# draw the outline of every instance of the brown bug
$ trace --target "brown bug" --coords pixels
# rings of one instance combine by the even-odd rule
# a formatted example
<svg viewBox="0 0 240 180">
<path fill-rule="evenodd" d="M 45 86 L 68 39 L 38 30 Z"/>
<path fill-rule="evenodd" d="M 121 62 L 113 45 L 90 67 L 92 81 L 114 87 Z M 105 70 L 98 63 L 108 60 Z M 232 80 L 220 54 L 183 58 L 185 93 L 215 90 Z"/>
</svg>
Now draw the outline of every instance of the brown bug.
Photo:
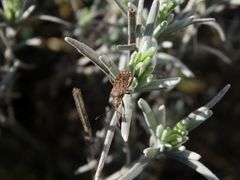
<svg viewBox="0 0 240 180">
<path fill-rule="evenodd" d="M 115 110 L 117 110 L 119 106 L 122 103 L 123 99 L 122 101 L 124 94 L 125 94 L 129 93 L 127 89 L 130 85 L 133 79 L 133 75 L 132 75 L 131 71 L 122 71 L 118 74 L 117 75 L 115 81 L 114 81 L 112 89 L 110 94 L 112 98 L 112 99 L 111 103 Z"/>
<path fill-rule="evenodd" d="M 123 101 L 123 97 L 125 93 L 126 94 L 130 93 L 127 88 L 129 87 L 133 79 L 133 75 L 132 75 L 131 71 L 121 71 L 121 72 L 117 74 L 115 79 L 112 83 L 111 78 L 110 81 L 113 85 L 112 89 L 110 93 L 111 99 L 112 97 L 111 103 L 116 112 L 119 106 Z M 97 119 L 103 115 L 103 113 L 96 118 L 94 119 Z"/>
</svg>

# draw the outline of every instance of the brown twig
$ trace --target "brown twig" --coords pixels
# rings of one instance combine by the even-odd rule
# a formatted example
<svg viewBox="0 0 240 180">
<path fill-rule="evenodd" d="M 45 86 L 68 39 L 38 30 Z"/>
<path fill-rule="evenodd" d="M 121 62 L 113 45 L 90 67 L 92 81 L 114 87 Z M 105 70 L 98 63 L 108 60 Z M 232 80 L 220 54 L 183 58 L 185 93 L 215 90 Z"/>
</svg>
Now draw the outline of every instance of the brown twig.
<svg viewBox="0 0 240 180">
<path fill-rule="evenodd" d="M 84 102 L 82 96 L 81 90 L 77 88 L 73 88 L 72 95 L 73 93 L 73 96 L 76 106 L 79 116 L 83 126 L 84 130 L 86 133 L 88 137 L 88 139 L 91 143 L 93 141 L 92 132 L 92 130 L 87 113 L 85 107 Z"/>
<path fill-rule="evenodd" d="M 135 44 L 136 42 L 136 8 L 132 5 L 134 4 L 128 3 L 128 45 Z M 133 52 L 133 50 L 130 50 L 129 53 L 129 59 L 130 57 Z"/>
</svg>

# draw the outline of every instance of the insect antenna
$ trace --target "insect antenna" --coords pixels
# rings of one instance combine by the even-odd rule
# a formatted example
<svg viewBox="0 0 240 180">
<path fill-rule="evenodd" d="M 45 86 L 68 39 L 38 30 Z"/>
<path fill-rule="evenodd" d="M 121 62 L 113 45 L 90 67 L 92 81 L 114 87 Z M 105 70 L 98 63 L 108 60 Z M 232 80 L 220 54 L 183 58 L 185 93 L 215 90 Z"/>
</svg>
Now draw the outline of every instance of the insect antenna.
<svg viewBox="0 0 240 180">
<path fill-rule="evenodd" d="M 120 114 L 120 117 L 122 117 L 122 113 L 115 109 L 114 108 L 114 107 L 111 108 L 103 113 L 99 115 L 94 119 L 97 120 L 101 117 L 109 112 L 112 112 L 110 111 L 114 110 L 119 113 L 117 114 Z"/>
<path fill-rule="evenodd" d="M 97 120 L 101 117 L 109 112 L 112 112 L 110 111 L 114 110 L 114 108 L 110 108 L 110 109 L 99 115 L 94 119 Z"/>
</svg>

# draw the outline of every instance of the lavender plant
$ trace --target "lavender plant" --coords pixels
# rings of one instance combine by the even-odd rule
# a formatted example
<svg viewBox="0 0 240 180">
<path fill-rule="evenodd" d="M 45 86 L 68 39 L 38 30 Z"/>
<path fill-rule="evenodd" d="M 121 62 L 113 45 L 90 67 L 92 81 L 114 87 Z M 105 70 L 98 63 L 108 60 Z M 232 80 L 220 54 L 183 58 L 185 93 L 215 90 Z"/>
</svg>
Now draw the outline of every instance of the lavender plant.
<svg viewBox="0 0 240 180">
<path fill-rule="evenodd" d="M 139 159 L 128 172 L 123 175 L 118 179 L 132 179 L 136 177 L 152 159 L 159 159 L 163 154 L 169 157 L 177 160 L 189 166 L 202 175 L 207 179 L 218 179 L 210 170 L 199 161 L 201 157 L 200 155 L 194 152 L 187 150 L 183 144 L 189 139 L 189 133 L 200 125 L 208 119 L 213 113 L 210 109 L 223 97 L 230 87 L 230 85 L 226 85 L 212 100 L 205 105 L 199 108 L 180 121 L 172 128 L 167 126 L 165 111 L 165 106 L 163 105 L 158 108 L 157 116 L 154 115 L 151 109 L 146 101 L 142 99 L 138 100 L 138 104 L 144 115 L 145 121 L 151 134 L 149 145 L 151 146 L 143 150 L 144 156 Z"/>
<path fill-rule="evenodd" d="M 121 133 L 123 140 L 127 142 L 129 136 L 131 123 L 135 107 L 134 105 L 139 95 L 143 92 L 150 92 L 158 90 L 169 90 L 175 87 L 180 81 L 181 77 L 172 77 L 164 79 L 160 79 L 154 76 L 154 71 L 158 62 L 164 56 L 173 61 L 178 70 L 188 77 L 192 77 L 193 73 L 178 59 L 170 55 L 161 52 L 159 45 L 165 37 L 184 28 L 193 24 L 212 22 L 214 18 L 195 18 L 191 13 L 187 13 L 180 19 L 174 19 L 175 11 L 182 1 L 178 0 L 153 0 L 151 7 L 146 16 L 143 14 L 144 6 L 144 0 L 137 1 L 137 7 L 129 1 L 128 6 L 119 0 L 115 1 L 128 18 L 128 44 L 124 45 L 117 45 L 118 49 L 129 51 L 128 56 L 125 55 L 123 68 L 119 68 L 111 59 L 104 55 L 100 55 L 84 43 L 66 36 L 65 40 L 79 51 L 83 55 L 88 58 L 109 77 L 110 82 L 114 82 L 119 73 L 123 71 L 129 71 L 132 75 L 132 80 L 127 89 L 130 94 L 124 93 L 122 102 L 113 115 L 111 119 L 110 126 L 107 132 L 102 153 L 98 164 L 95 176 L 96 180 L 100 179 L 101 173 L 105 163 L 118 121 L 122 117 Z M 146 101 L 142 99 L 138 100 L 138 104 L 143 113 L 148 129 L 151 133 L 150 146 L 143 151 L 144 155 L 134 164 L 130 170 L 126 169 L 118 174 L 118 179 L 133 179 L 141 172 L 152 159 L 157 158 L 163 154 L 176 159 L 188 165 L 204 176 L 208 179 L 218 179 L 211 171 L 198 161 L 201 157 L 197 153 L 187 150 L 183 145 L 188 139 L 188 133 L 199 125 L 212 115 L 211 109 L 222 97 L 226 93 L 230 86 L 228 84 L 215 98 L 206 105 L 198 109 L 179 122 L 172 128 L 166 126 L 165 109 L 164 105 L 159 107 L 158 116 L 155 117 L 150 107 Z"/>
</svg>

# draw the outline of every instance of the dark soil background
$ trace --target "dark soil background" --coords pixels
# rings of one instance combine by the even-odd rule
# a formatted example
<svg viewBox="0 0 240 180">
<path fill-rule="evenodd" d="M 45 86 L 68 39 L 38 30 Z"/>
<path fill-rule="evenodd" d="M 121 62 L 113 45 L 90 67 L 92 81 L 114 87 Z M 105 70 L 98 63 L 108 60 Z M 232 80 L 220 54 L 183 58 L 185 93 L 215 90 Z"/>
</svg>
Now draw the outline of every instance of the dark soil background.
<svg viewBox="0 0 240 180">
<path fill-rule="evenodd" d="M 82 126 L 77 114 L 72 96 L 72 88 L 77 87 L 81 88 L 94 133 L 104 127 L 103 120 L 94 120 L 97 116 L 105 111 L 105 106 L 109 105 L 108 98 L 111 87 L 111 83 L 103 83 L 104 74 L 98 71 L 88 75 L 76 72 L 77 60 L 82 56 L 62 40 L 73 30 L 48 22 L 38 21 L 26 27 L 18 37 L 19 41 L 29 37 L 40 37 L 45 40 L 44 45 L 38 48 L 25 46 L 16 51 L 17 58 L 35 66 L 31 69 L 19 69 L 13 84 L 14 95 L 11 101 L 16 121 L 13 125 L 1 123 L 0 134 L 0 180 L 60 180 L 91 179 L 93 171 L 78 175 L 73 174 L 76 169 L 87 162 L 89 147 L 85 140 Z M 219 13 L 211 14 L 211 17 L 215 17 L 227 34 L 226 42 L 219 42 L 215 33 L 204 27 L 199 29 L 198 37 L 199 41 L 217 48 L 226 54 L 232 61 L 229 65 L 212 55 L 199 53 L 191 48 L 183 55 L 184 62 L 196 75 L 195 83 L 198 88 L 194 89 L 186 88 L 184 83 L 175 89 L 173 93 L 179 92 L 193 103 L 186 105 L 186 112 L 182 113 L 186 115 L 207 102 L 226 84 L 231 84 L 231 89 L 222 100 L 213 108 L 214 114 L 208 121 L 190 134 L 190 140 L 186 145 L 189 149 L 197 152 L 202 155 L 201 161 L 221 179 L 228 180 L 235 180 L 240 179 L 240 85 L 240 30 L 239 7 L 226 6 L 224 10 Z M 184 179 L 204 179 L 188 167 L 174 160 L 167 158 L 159 161 L 155 161 L 144 171 L 139 179 L 147 178 L 152 180 L 159 179 L 177 180 Z M 73 13 L 65 1 L 45 1 L 38 1 L 36 14 L 41 13 L 60 17 L 70 22 L 74 21 Z M 92 43 L 102 34 L 105 39 L 107 27 L 88 25 L 81 38 L 91 47 L 96 48 L 100 45 Z M 103 172 L 108 175 L 121 167 L 121 159 L 115 159 Z M 91 7 L 92 1 L 80 1 L 80 8 Z M 0 99 L 0 104 L 4 111 L 7 111 L 7 105 Z M 59 40 L 52 47 L 50 43 L 53 37 Z M 96 18 L 101 19 L 105 12 L 104 11 Z M 147 137 L 143 137 L 143 143 L 147 142 Z M 143 131 L 139 130 L 140 135 L 144 136 Z M 118 148 L 114 146 L 111 152 Z M 86 67 L 93 67 L 90 63 Z M 60 48 L 52 48 L 58 45 Z M 171 101 L 167 107 L 171 105 Z"/>
</svg>

